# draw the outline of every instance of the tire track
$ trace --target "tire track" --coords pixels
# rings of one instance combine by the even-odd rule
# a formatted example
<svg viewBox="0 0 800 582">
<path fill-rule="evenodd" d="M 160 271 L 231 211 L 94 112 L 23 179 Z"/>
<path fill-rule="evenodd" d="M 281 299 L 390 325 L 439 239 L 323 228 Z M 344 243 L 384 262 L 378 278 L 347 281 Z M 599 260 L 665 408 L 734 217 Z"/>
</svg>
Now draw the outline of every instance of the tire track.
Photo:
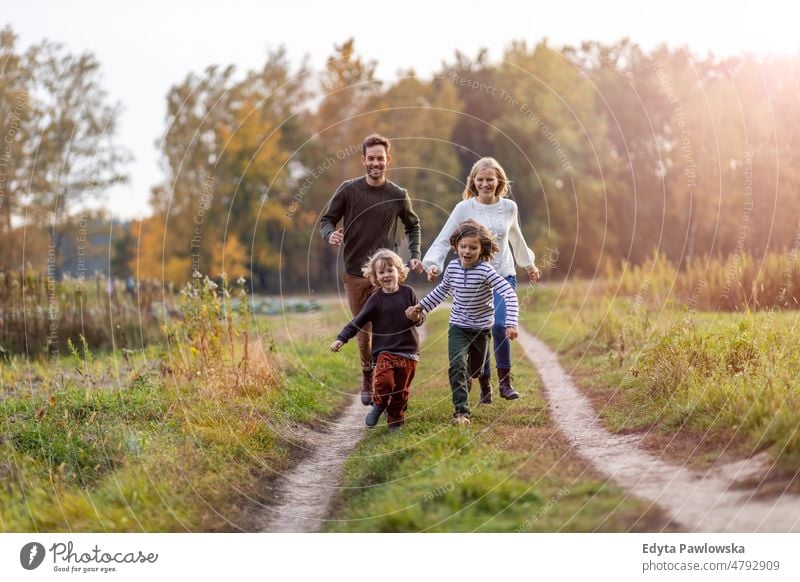
<svg viewBox="0 0 800 582">
<path fill-rule="evenodd" d="M 313 448 L 310 455 L 281 477 L 275 488 L 276 505 L 265 507 L 259 521 L 261 532 L 317 532 L 321 530 L 330 511 L 332 502 L 342 478 L 344 462 L 361 439 L 365 428 L 363 419 L 368 408 L 361 404 L 359 396 L 355 395 L 351 403 L 326 431 L 313 433 Z"/>
<path fill-rule="evenodd" d="M 256 519 L 257 529 L 263 532 L 286 532 L 308 533 L 321 531 L 330 513 L 333 500 L 341 486 L 344 463 L 360 441 L 365 432 L 364 417 L 369 408 L 362 404 L 357 392 L 347 407 L 331 424 L 327 430 L 313 433 L 310 454 L 279 479 L 275 487 L 276 504 L 264 507 L 261 515 Z M 425 341 L 425 326 L 418 328 L 420 344 Z"/>
<path fill-rule="evenodd" d="M 800 496 L 789 494 L 768 498 L 756 497 L 753 488 L 738 485 L 743 481 L 760 477 L 770 468 L 766 454 L 718 467 L 708 472 L 695 471 L 667 463 L 640 448 L 638 435 L 615 435 L 602 426 L 590 401 L 576 386 L 558 362 L 557 355 L 545 344 L 519 327 L 519 340 L 528 358 L 536 367 L 543 381 L 545 395 L 558 428 L 565 434 L 577 451 L 601 472 L 635 495 L 658 504 L 686 529 L 695 532 L 800 532 Z"/>
</svg>

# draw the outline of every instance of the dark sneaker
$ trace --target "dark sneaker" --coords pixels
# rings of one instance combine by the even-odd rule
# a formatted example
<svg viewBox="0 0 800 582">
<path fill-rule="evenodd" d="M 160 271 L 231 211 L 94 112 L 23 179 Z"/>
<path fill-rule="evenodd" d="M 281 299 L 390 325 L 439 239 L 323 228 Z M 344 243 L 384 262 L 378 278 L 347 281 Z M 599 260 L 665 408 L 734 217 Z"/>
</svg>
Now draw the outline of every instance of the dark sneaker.
<svg viewBox="0 0 800 582">
<path fill-rule="evenodd" d="M 470 418 L 467 416 L 458 414 L 453 417 L 451 421 L 452 424 L 458 426 L 467 426 L 471 424 Z"/>
<path fill-rule="evenodd" d="M 366 426 L 371 428 L 377 425 L 381 416 L 385 412 L 385 407 L 380 407 L 374 404 L 373 403 L 371 410 L 367 414 L 364 421 Z"/>
<path fill-rule="evenodd" d="M 372 386 L 373 374 L 372 370 L 365 370 L 362 374 L 362 383 L 360 391 L 360 398 L 363 405 L 368 406 L 372 405 Z"/>
</svg>

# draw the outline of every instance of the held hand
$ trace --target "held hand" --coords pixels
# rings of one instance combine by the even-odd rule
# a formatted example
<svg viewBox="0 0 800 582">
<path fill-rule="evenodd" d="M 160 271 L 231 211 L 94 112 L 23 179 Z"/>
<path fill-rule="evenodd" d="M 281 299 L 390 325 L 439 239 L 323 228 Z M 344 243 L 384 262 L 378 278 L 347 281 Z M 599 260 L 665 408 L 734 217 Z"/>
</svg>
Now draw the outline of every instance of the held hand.
<svg viewBox="0 0 800 582">
<path fill-rule="evenodd" d="M 518 331 L 516 327 L 507 327 L 506 330 L 506 337 L 510 340 L 515 340 L 518 336 Z"/>
<path fill-rule="evenodd" d="M 342 243 L 344 236 L 344 229 L 341 227 L 334 232 L 329 236 L 328 243 L 334 246 L 338 246 Z"/>
<path fill-rule="evenodd" d="M 418 273 L 422 273 L 424 270 L 422 263 L 419 259 L 411 259 L 409 263 L 409 266 L 411 270 Z"/>
<path fill-rule="evenodd" d="M 417 304 L 418 305 L 408 307 L 405 312 L 406 317 L 414 322 L 418 321 L 422 313 L 422 309 L 421 305 Z"/>
<path fill-rule="evenodd" d="M 539 269 L 534 265 L 527 269 L 527 271 L 531 284 L 535 284 L 539 282 L 541 278 L 541 273 Z"/>
<path fill-rule="evenodd" d="M 344 344 L 340 340 L 336 340 L 330 345 L 329 349 L 333 352 L 338 352 Z"/>
<path fill-rule="evenodd" d="M 438 277 L 439 273 L 439 269 L 435 266 L 431 266 L 428 270 L 427 275 L 428 275 L 428 279 L 429 281 L 433 281 Z"/>
<path fill-rule="evenodd" d="M 425 319 L 425 315 L 420 305 L 409 307 L 406 313 L 407 317 L 412 321 L 418 325 L 421 325 Z M 412 310 L 411 314 L 409 316 L 409 310 Z"/>
</svg>

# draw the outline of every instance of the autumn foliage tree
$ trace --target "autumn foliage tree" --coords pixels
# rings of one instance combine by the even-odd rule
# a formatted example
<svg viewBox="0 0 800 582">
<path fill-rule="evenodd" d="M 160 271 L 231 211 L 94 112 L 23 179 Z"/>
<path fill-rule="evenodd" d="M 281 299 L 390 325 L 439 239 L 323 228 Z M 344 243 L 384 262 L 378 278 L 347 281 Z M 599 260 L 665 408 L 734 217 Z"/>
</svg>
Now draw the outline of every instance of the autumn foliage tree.
<svg viewBox="0 0 800 582">
<path fill-rule="evenodd" d="M 799 106 L 786 79 L 797 73 L 797 58 L 760 57 L 700 58 L 683 48 L 658 47 L 648 52 L 626 39 L 610 44 L 588 41 L 572 48 L 513 40 L 496 62 L 483 50 L 471 57 L 458 53 L 431 76 L 423 78 L 410 69 L 400 70 L 390 82 L 377 77 L 377 62 L 359 56 L 353 38 L 335 46 L 323 69 L 313 73 L 304 64 L 294 74 L 282 50 L 270 55 L 263 70 L 238 76 L 234 68 L 213 67 L 173 87 L 168 98 L 168 130 L 162 145 L 169 180 L 154 191 L 152 224 L 142 224 L 142 234 L 160 240 L 158 252 L 147 251 L 148 271 L 179 278 L 194 268 L 250 272 L 257 290 L 271 293 L 335 288 L 341 269 L 339 250 L 324 243 L 318 233 L 318 218 L 341 182 L 363 174 L 359 145 L 366 135 L 377 131 L 391 138 L 393 147 L 389 178 L 408 189 L 421 220 L 425 248 L 459 199 L 469 168 L 480 156 L 494 156 L 506 168 L 524 231 L 532 247 L 553 269 L 548 276 L 598 275 L 607 261 L 643 264 L 657 251 L 679 266 L 714 257 L 787 251 L 797 236 L 800 134 L 794 124 L 779 121 L 796 118 Z"/>
<path fill-rule="evenodd" d="M 73 54 L 60 45 L 45 40 L 22 52 L 18 49 L 16 36 L 8 26 L 0 32 L 0 126 L 3 132 L 0 191 L 0 237 L 5 244 L 0 245 L 0 266 L 20 268 L 22 253 L 19 232 L 24 229 L 29 244 L 25 259 L 39 267 L 46 263 L 46 247 L 54 249 L 56 275 L 60 273 L 64 233 L 71 216 L 88 202 L 102 199 L 110 187 L 127 179 L 122 169 L 130 158 L 129 153 L 115 142 L 119 106 L 110 103 L 103 87 L 99 61 L 91 53 Z"/>
<path fill-rule="evenodd" d="M 263 286 L 265 273 L 277 263 L 278 251 L 271 246 L 270 230 L 263 225 L 275 214 L 272 209 L 288 200 L 293 181 L 291 153 L 301 139 L 302 126 L 295 119 L 296 109 L 307 96 L 304 71 L 292 75 L 284 51 L 271 52 L 262 70 L 249 72 L 239 80 L 234 67 L 209 67 L 203 75 L 191 74 L 180 84 L 173 87 L 168 94 L 168 128 L 161 144 L 168 181 L 153 190 L 151 200 L 156 214 L 143 228 L 143 237 L 161 238 L 156 250 L 140 256 L 139 272 L 156 273 L 171 279 L 186 280 L 195 270 L 215 276 L 225 272 L 232 277 L 255 275 Z"/>
</svg>

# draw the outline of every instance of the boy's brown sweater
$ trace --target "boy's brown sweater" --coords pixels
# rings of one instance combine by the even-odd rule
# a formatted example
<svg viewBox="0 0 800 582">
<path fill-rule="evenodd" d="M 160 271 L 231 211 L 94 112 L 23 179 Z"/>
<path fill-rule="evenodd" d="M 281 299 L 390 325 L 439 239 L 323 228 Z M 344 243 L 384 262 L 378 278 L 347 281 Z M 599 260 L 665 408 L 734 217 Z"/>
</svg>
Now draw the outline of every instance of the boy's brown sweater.
<svg viewBox="0 0 800 582">
<path fill-rule="evenodd" d="M 368 323 L 372 323 L 372 356 L 375 361 L 380 353 L 387 352 L 417 359 L 419 350 L 419 337 L 416 328 L 424 321 L 413 322 L 406 317 L 405 310 L 409 307 L 417 304 L 416 292 L 410 286 L 401 284 L 397 292 L 387 293 L 380 289 L 375 290 L 359 314 L 345 326 L 337 338 L 344 343 L 351 339 Z"/>
</svg>

